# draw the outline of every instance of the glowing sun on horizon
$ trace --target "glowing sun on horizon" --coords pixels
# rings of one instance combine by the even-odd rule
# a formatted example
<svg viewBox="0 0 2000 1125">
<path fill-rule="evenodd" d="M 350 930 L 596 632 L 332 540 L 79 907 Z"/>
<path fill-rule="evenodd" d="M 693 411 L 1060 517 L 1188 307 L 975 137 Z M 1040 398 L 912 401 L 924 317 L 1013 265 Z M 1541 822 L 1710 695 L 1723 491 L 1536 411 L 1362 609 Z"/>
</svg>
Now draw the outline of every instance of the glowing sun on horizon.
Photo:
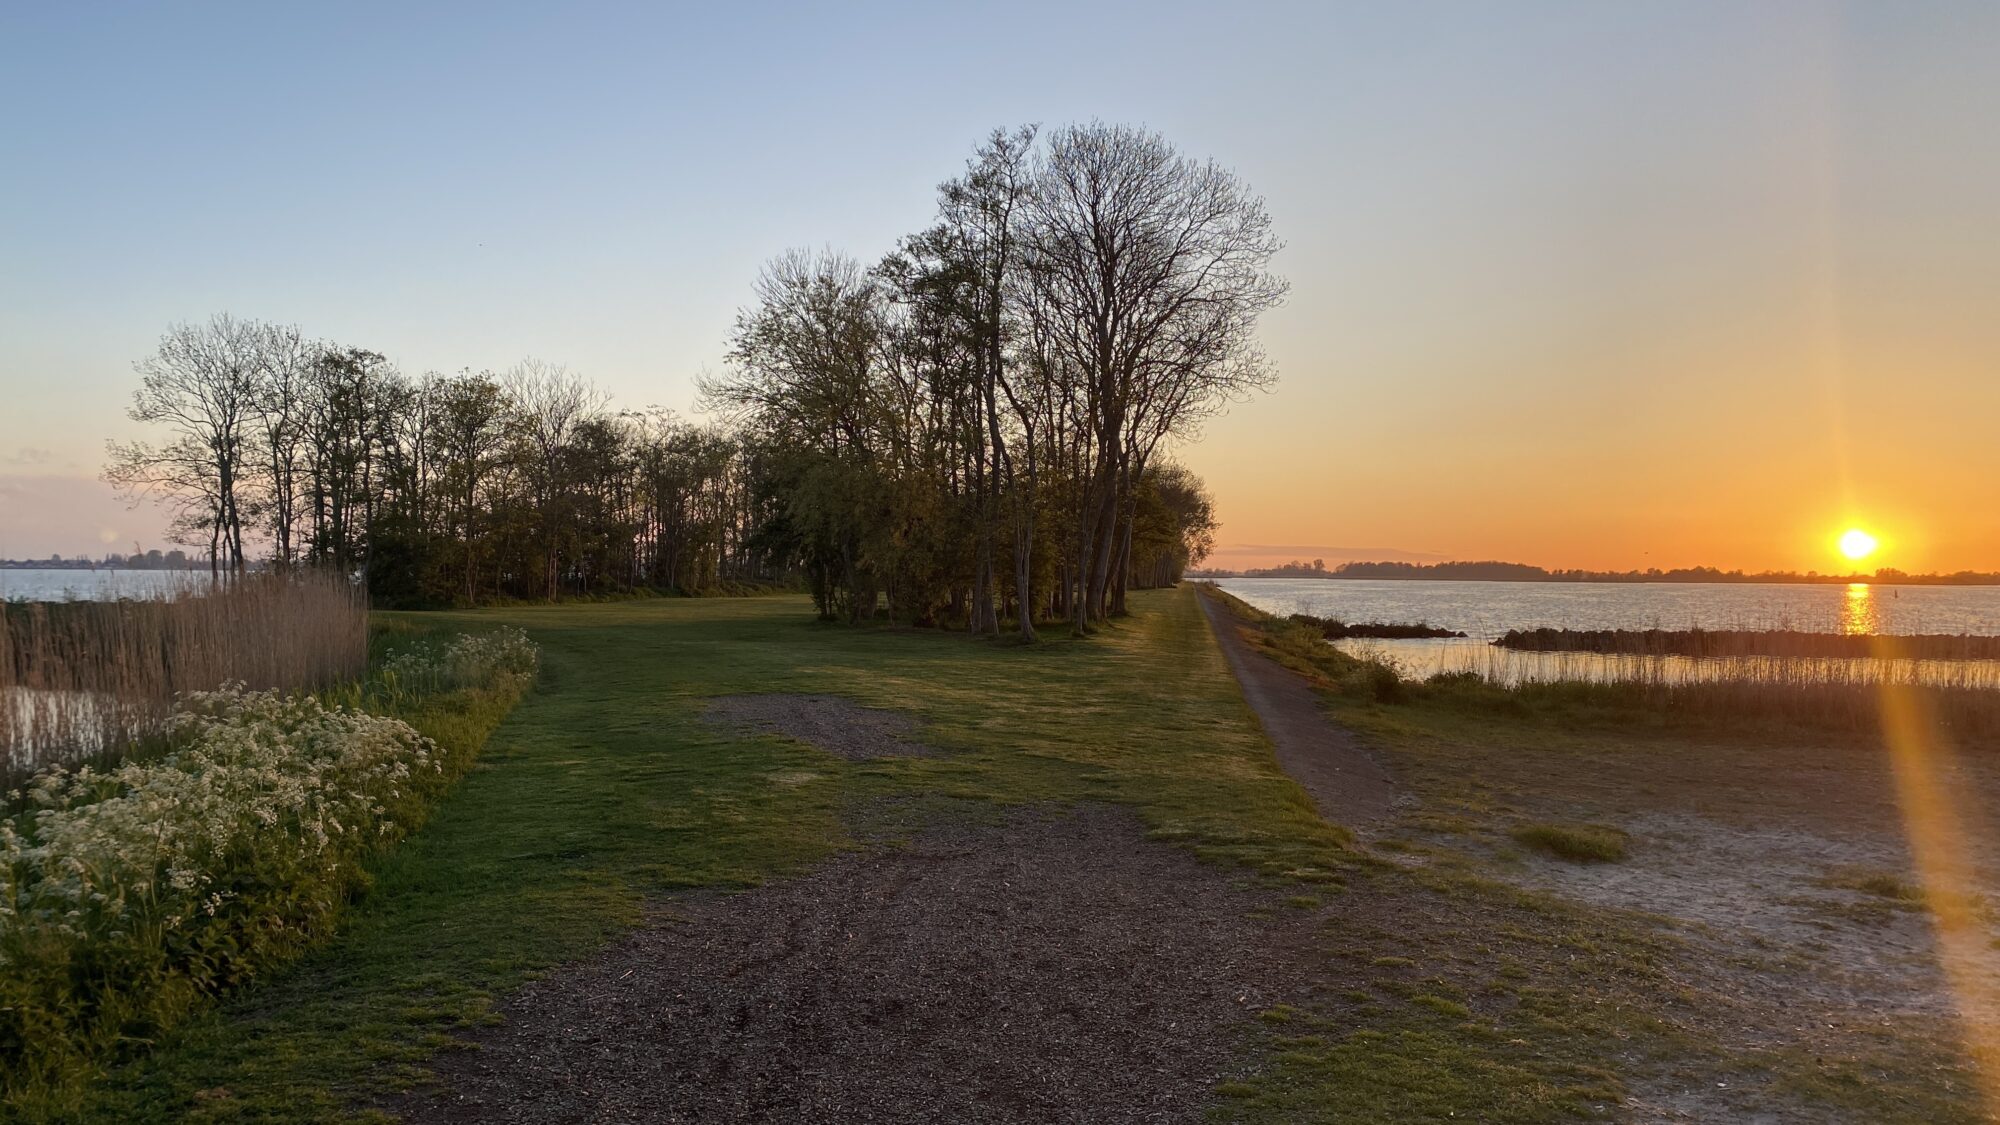
<svg viewBox="0 0 2000 1125">
<path fill-rule="evenodd" d="M 1878 549 L 1879 542 L 1876 536 L 1860 528 L 1850 528 L 1838 537 L 1837 546 L 1841 554 L 1848 559 L 1857 562 L 1866 559 Z"/>
</svg>

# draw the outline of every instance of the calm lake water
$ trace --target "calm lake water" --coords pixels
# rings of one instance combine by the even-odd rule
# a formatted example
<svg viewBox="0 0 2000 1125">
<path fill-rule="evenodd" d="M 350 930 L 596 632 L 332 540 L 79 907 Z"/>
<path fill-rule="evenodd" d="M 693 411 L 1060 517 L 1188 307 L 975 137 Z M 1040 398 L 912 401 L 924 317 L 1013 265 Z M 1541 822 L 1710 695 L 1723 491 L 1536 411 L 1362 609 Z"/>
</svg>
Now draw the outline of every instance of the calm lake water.
<svg viewBox="0 0 2000 1125">
<path fill-rule="evenodd" d="M 1862 585 L 1541 583 L 1229 578 L 1217 582 L 1225 590 L 1266 611 L 1280 614 L 1303 613 L 1351 622 L 1420 623 L 1467 632 L 1470 639 L 1489 641 L 1510 629 L 1544 627 L 1582 629 L 1704 628 L 1773 629 L 1862 633 L 1924 633 L 2000 635 L 2000 587 L 1963 587 Z"/>
<path fill-rule="evenodd" d="M 1217 581 L 1220 587 L 1260 609 L 1279 614 L 1303 613 L 1355 623 L 1425 623 L 1468 633 L 1464 640 L 1340 641 L 1343 650 L 1386 657 L 1412 678 L 1444 671 L 1472 671 L 1503 682 L 1554 679 L 1667 679 L 1677 681 L 1775 674 L 1776 664 L 1754 658 L 1627 658 L 1576 653 L 1526 653 L 1495 649 L 1487 642 L 1513 628 L 1631 629 L 1660 628 L 1794 629 L 1838 633 L 1923 633 L 2000 635 L 2000 587 L 1931 587 L 1868 585 L 1539 583 L 1230 578 Z M 1862 659 L 1815 661 L 1816 674 L 1833 679 L 1871 680 L 1887 675 L 1971 686 L 2000 686 L 2000 661 L 1879 661 Z"/>
<path fill-rule="evenodd" d="M 207 585 L 208 571 L 160 570 L 107 570 L 0 568 L 0 600 L 60 601 L 65 600 L 114 600 L 120 598 L 144 598 Z"/>
</svg>

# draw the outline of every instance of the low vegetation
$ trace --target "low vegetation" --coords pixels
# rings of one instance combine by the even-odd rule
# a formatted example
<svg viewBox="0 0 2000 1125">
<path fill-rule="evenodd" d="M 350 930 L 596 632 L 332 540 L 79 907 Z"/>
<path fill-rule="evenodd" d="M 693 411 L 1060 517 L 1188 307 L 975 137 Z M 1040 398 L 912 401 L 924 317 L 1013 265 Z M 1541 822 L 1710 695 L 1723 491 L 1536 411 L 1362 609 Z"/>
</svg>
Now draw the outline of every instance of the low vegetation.
<svg viewBox="0 0 2000 1125">
<path fill-rule="evenodd" d="M 1916 909 L 1923 903 L 1925 896 L 1922 888 L 1903 875 L 1889 871 L 1852 867 L 1846 867 L 1832 872 L 1821 881 L 1821 885 L 1829 888 L 1854 891 L 1887 901 L 1901 908 Z"/>
<path fill-rule="evenodd" d="M 1217 1118 L 1245 1122 L 1445 1120 L 1528 1122 L 1590 1111 L 1620 1092 L 1602 1051 L 1655 1049 L 1662 1038 L 1629 997 L 1661 988 L 1653 945 L 1632 940 L 1606 917 L 1557 910 L 1442 866 L 1410 871 L 1366 856 L 1279 769 L 1188 591 L 1141 592 L 1131 614 L 1091 639 L 1056 638 L 1034 647 L 975 644 L 939 633 L 818 627 L 800 619 L 804 599 L 649 601 L 485 611 L 453 620 L 527 627 L 546 652 L 545 682 L 425 829 L 372 868 L 374 888 L 332 944 L 276 979 L 195 1020 L 95 1090 L 83 1117 L 116 1122 L 341 1121 L 423 1079 L 430 1054 L 492 1019 L 501 996 L 554 966 L 592 955 L 684 888 L 742 888 L 808 870 L 891 818 L 991 818 L 1020 803 L 1110 801 L 1132 809 L 1156 839 L 1225 866 L 1269 896 L 1273 926 L 1310 916 L 1311 962 L 1325 973 L 1309 997 L 1252 1025 L 1238 1080 L 1221 1087 Z M 851 762 L 790 739 L 746 735 L 708 721 L 712 699 L 751 691 L 830 694 L 911 714 L 938 755 Z"/>
<path fill-rule="evenodd" d="M 0 1104 L 32 1118 L 71 1103 L 101 1066 L 156 1038 L 215 995 L 247 982 L 329 936 L 344 904 L 367 885 L 365 863 L 405 837 L 468 766 L 491 726 L 526 689 L 536 672 L 536 650 L 518 630 L 428 644 L 391 657 L 375 681 L 333 689 L 321 696 L 227 686 L 217 691 L 184 693 L 166 725 L 167 751 L 105 769 L 52 767 L 35 774 L 12 798 L 13 812 L 0 825 Z"/>
<path fill-rule="evenodd" d="M 336 575 L 309 573 L 288 577 L 248 576 L 210 589 L 205 583 L 166 598 L 109 602 L 0 603 L 0 784 L 18 786 L 35 770 L 51 763 L 110 762 L 128 756 L 133 745 L 159 741 L 171 723 L 177 695 L 234 682 L 253 690 L 315 691 L 362 678 L 367 663 L 368 631 L 366 603 L 352 583 Z"/>
<path fill-rule="evenodd" d="M 1517 843 L 1557 858 L 1580 863 L 1620 862 L 1626 858 L 1627 836 L 1622 830 L 1609 826 L 1589 824 L 1577 825 L 1546 823 L 1531 823 L 1514 828 L 1510 834 Z"/>
<path fill-rule="evenodd" d="M 363 689 L 365 697 L 382 697 L 392 704 L 433 694 L 531 680 L 538 666 L 539 651 L 523 630 L 509 626 L 477 634 L 460 633 L 448 638 L 422 635 L 393 649 L 377 665 Z"/>
<path fill-rule="evenodd" d="M 1278 770 L 1190 596 L 1162 590 L 1135 598 L 1134 615 L 1089 641 L 1057 636 L 1036 647 L 968 643 L 963 637 L 923 631 L 831 628 L 810 622 L 804 597 L 643 601 L 498 609 L 441 618 L 474 634 L 503 623 L 525 628 L 544 651 L 543 682 L 422 831 L 369 867 L 373 886 L 330 944 L 285 973 L 194 1020 L 97 1088 L 82 1117 L 130 1123 L 249 1120 L 345 1121 L 387 1088 L 410 1083 L 453 1028 L 476 1026 L 529 975 L 588 954 L 645 917 L 649 901 L 681 888 L 740 888 L 804 870 L 853 842 L 842 810 L 884 808 L 984 817 L 1025 802 L 1111 801 L 1133 808 L 1156 837 L 1254 878 L 1334 897 L 1355 858 L 1342 831 L 1318 819 L 1306 794 Z M 851 762 L 784 738 L 744 735 L 709 720 L 712 698 L 749 692 L 826 693 L 913 715 L 938 755 Z M 440 619 L 393 616 L 392 627 Z"/>
</svg>

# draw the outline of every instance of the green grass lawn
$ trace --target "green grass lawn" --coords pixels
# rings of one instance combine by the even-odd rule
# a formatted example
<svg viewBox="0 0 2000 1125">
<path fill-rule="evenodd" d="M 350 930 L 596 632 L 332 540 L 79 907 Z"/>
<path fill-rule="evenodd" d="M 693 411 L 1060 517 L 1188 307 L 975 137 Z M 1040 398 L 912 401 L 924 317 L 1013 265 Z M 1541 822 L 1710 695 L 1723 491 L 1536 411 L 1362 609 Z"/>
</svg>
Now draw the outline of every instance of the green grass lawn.
<svg viewBox="0 0 2000 1125">
<path fill-rule="evenodd" d="M 939 806 L 1093 799 L 1133 806 L 1157 838 L 1281 887 L 1286 907 L 1319 911 L 1325 975 L 1312 1005 L 1264 1013 L 1247 1034 L 1246 1077 L 1217 1088 L 1216 1119 L 1267 1122 L 1538 1121 L 1597 1116 L 1618 1105 L 1626 1071 L 1705 1046 L 1679 1019 L 1689 1002 L 1662 965 L 1671 948 L 1616 918 L 1524 893 L 1445 857 L 1416 866 L 1355 846 L 1348 831 L 1319 821 L 1306 794 L 1280 772 L 1188 589 L 1137 594 L 1131 617 L 1084 641 L 1058 637 L 1027 648 L 941 633 L 852 628 L 815 623 L 805 598 L 666 600 L 509 609 L 419 617 L 425 627 L 523 626 L 545 649 L 542 683 L 499 729 L 478 765 L 421 831 L 376 868 L 372 891 L 350 911 L 338 942 L 197 1020 L 97 1088 L 90 1119 L 133 1122 L 368 1119 L 371 1098 L 420 1078 L 426 1057 L 534 973 L 589 954 L 640 920 L 648 900 L 686 887 L 743 887 L 805 869 L 852 842 L 843 813 L 878 797 L 932 797 Z M 706 696 L 771 691 L 830 693 L 920 716 L 925 739 L 955 754 L 853 763 L 777 737 L 735 737 L 701 720 Z"/>
</svg>

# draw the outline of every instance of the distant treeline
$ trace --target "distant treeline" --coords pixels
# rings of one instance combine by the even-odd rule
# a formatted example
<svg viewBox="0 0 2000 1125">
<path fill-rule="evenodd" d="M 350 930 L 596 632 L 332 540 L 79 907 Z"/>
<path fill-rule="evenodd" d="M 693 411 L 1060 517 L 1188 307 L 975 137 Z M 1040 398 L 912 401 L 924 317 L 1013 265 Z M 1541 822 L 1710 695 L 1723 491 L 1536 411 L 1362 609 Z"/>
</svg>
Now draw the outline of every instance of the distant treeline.
<svg viewBox="0 0 2000 1125">
<path fill-rule="evenodd" d="M 1278 244 L 1263 205 L 1235 176 L 1140 129 L 1094 125 L 993 134 L 939 194 L 935 221 L 870 266 L 834 253 L 787 253 L 766 266 L 732 333 L 726 371 L 702 383 L 720 424 L 692 425 L 662 411 L 614 412 L 589 384 L 558 366 L 529 361 L 507 372 L 404 377 L 378 352 L 308 340 L 298 329 L 228 318 L 173 328 L 143 363 L 131 418 L 166 428 L 161 444 L 113 444 L 109 479 L 172 506 L 176 541 L 204 549 L 219 568 L 318 566 L 363 576 L 379 605 L 425 605 L 655 588 L 696 591 L 748 580 L 803 579 L 826 617 L 962 624 L 990 634 L 1010 615 L 1030 637 L 1037 619 L 1064 617 L 1080 630 L 1123 608 L 1127 586 L 1170 584 L 1208 551 L 1215 523 L 1202 482 L 1165 455 L 1225 404 L 1271 382 L 1253 328 L 1286 288 L 1266 267 Z"/>
<path fill-rule="evenodd" d="M 1348 562 L 1329 568 L 1320 560 L 1290 562 L 1276 567 L 1246 569 L 1239 576 L 1338 579 L 1492 581 L 1519 582 L 1692 583 L 1841 584 L 1860 582 L 1911 585 L 2000 585 L 2000 573 L 1963 571 L 1950 574 L 1909 574 L 1893 568 L 1881 568 L 1872 574 L 1824 575 L 1818 573 L 1726 571 L 1711 567 L 1614 571 L 1574 569 L 1551 570 L 1530 565 L 1495 561 L 1445 562 L 1430 564 L 1399 562 Z M 1208 571 L 1206 576 L 1229 576 L 1224 572 Z"/>
<path fill-rule="evenodd" d="M 97 559 L 83 557 L 64 559 L 59 554 L 46 559 L 0 559 L 0 569 L 46 569 L 85 570 L 108 569 L 153 570 L 184 570 L 205 568 L 209 565 L 206 560 L 193 558 L 178 549 L 163 553 L 157 549 L 126 555 L 111 552 Z"/>
<path fill-rule="evenodd" d="M 1509 631 L 1493 642 L 1494 646 L 1525 651 L 1570 651 L 1630 655 L 1814 657 L 1881 657 L 1949 660 L 1972 659 L 2000 659 L 2000 637 L 1977 635 L 1859 635 L 1780 630 L 1580 630 L 1541 628 Z"/>
</svg>

